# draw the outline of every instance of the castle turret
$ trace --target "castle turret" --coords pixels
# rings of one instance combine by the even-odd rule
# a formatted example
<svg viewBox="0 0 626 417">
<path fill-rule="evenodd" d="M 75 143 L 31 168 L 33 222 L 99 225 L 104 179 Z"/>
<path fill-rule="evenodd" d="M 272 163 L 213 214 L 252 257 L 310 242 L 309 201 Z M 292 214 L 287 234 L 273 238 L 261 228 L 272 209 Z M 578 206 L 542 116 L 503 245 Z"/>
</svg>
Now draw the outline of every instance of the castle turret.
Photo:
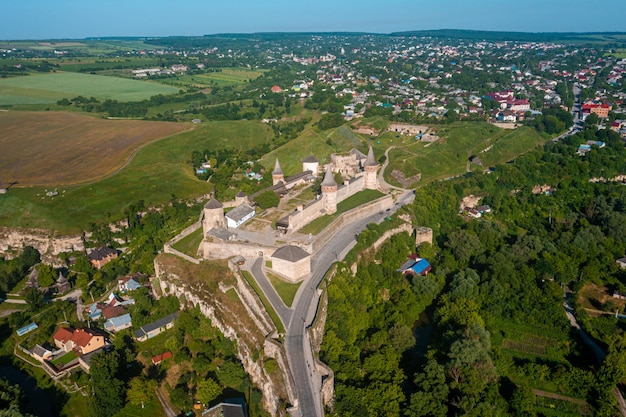
<svg viewBox="0 0 626 417">
<path fill-rule="evenodd" d="M 313 175 L 317 176 L 319 167 L 319 163 L 318 159 L 313 156 L 309 156 L 302 160 L 302 170 L 303 172 L 307 171 L 311 171 Z"/>
<path fill-rule="evenodd" d="M 337 210 L 337 192 L 338 186 L 334 178 L 333 174 L 331 170 L 331 166 L 332 165 L 328 164 L 326 170 L 325 176 L 323 181 L 321 185 L 322 194 L 324 199 L 324 210 L 329 214 L 334 214 Z"/>
<path fill-rule="evenodd" d="M 279 162 L 277 157 L 275 164 L 275 168 L 272 172 L 272 177 L 273 185 L 275 185 L 279 183 L 280 182 L 284 182 L 284 174 L 281 168 Z"/>
<path fill-rule="evenodd" d="M 223 206 L 221 203 L 214 198 L 211 198 L 205 205 L 203 211 L 203 218 L 202 223 L 204 235 L 213 228 L 225 228 L 225 222 Z"/>
<path fill-rule="evenodd" d="M 370 145 L 364 167 L 365 185 L 365 189 L 378 189 L 377 171 L 379 166 L 375 159 L 372 147 Z"/>
</svg>

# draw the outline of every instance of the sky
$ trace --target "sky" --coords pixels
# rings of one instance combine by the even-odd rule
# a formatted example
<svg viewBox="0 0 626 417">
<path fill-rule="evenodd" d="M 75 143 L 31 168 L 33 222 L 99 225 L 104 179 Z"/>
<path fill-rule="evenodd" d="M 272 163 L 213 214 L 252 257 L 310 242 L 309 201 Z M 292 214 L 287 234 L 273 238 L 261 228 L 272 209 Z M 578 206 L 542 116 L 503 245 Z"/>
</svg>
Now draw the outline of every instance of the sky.
<svg viewBox="0 0 626 417">
<path fill-rule="evenodd" d="M 283 32 L 358 32 L 387 33 L 401 31 L 439 29 L 465 29 L 499 31 L 543 32 L 626 32 L 626 0 L 606 0 L 597 3 L 586 0 L 527 0 L 515 2 L 498 0 L 320 0 L 313 1 L 263 0 L 61 0 L 4 0 L 1 9 L 0 39 L 7 40 L 29 39 L 80 39 L 88 37 L 125 36 L 185 36 L 224 33 Z"/>
</svg>

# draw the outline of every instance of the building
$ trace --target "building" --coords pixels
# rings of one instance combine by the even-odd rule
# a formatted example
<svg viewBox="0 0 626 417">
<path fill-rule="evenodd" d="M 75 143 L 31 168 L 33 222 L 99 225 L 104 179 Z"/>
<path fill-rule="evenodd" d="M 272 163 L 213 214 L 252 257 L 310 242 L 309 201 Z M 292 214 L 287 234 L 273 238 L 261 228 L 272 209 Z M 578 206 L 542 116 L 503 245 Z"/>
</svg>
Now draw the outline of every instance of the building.
<svg viewBox="0 0 626 417">
<path fill-rule="evenodd" d="M 225 215 L 227 226 L 229 228 L 236 228 L 251 218 L 255 216 L 256 212 L 253 208 L 245 204 L 243 204 L 230 211 Z"/>
<path fill-rule="evenodd" d="M 202 221 L 203 231 L 206 235 L 211 229 L 216 228 L 225 228 L 225 222 L 223 206 L 221 203 L 214 198 L 211 198 L 205 205 L 203 209 L 203 217 Z"/>
<path fill-rule="evenodd" d="M 284 173 L 281 167 L 278 159 L 276 159 L 275 164 L 274 170 L 272 172 L 272 181 L 273 185 L 276 185 L 282 182 L 284 182 Z"/>
<path fill-rule="evenodd" d="M 302 160 L 302 170 L 303 172 L 310 171 L 313 175 L 317 175 L 317 174 L 319 170 L 319 160 L 313 156 L 308 156 Z"/>
<path fill-rule="evenodd" d="M 109 262 L 118 257 L 118 253 L 116 250 L 109 247 L 103 246 L 92 251 L 87 255 L 91 263 L 95 268 L 99 269 Z"/>
<path fill-rule="evenodd" d="M 91 352 L 104 346 L 105 344 L 104 336 L 91 329 L 79 328 L 80 329 L 66 328 L 61 327 L 57 331 L 53 336 L 54 343 L 57 347 L 64 350 L 65 352 L 69 352 L 73 350 L 81 354 L 86 354 Z"/>
<path fill-rule="evenodd" d="M 378 164 L 375 160 L 372 147 L 370 146 L 366 160 L 364 166 L 365 188 L 375 190 L 377 187 L 377 176 Z"/>
<path fill-rule="evenodd" d="M 609 115 L 609 111 L 611 110 L 611 106 L 607 104 L 585 103 L 582 106 L 583 115 L 596 114 L 600 118 L 607 118 Z"/>
<path fill-rule="evenodd" d="M 336 182 L 332 173 L 330 163 L 327 167 L 324 179 L 321 185 L 321 189 L 324 201 L 324 209 L 327 214 L 334 214 L 337 210 L 337 192 L 338 186 Z"/>
<path fill-rule="evenodd" d="M 144 341 L 155 336 L 168 329 L 172 328 L 176 319 L 179 313 L 175 312 L 151 323 L 147 324 L 143 326 L 139 329 L 134 332 L 134 335 L 138 341 Z"/>
<path fill-rule="evenodd" d="M 161 363 L 161 362 L 170 358 L 173 356 L 171 352 L 172 351 L 166 351 L 166 352 L 156 355 L 151 358 L 153 365 L 157 365 Z"/>
<path fill-rule="evenodd" d="M 400 267 L 399 271 L 405 275 L 410 274 L 408 275 L 420 276 L 424 276 L 428 274 L 431 270 L 431 266 L 427 260 L 420 258 L 415 257 L 409 259 Z"/>
<path fill-rule="evenodd" d="M 202 417 L 247 417 L 247 414 L 245 405 L 245 401 L 242 397 L 241 399 L 233 399 L 227 400 L 212 407 L 206 410 L 202 413 Z"/>
<path fill-rule="evenodd" d="M 297 246 L 287 245 L 276 250 L 271 256 L 272 264 L 272 270 L 282 276 L 292 281 L 298 281 L 311 273 L 310 257 L 309 253 Z"/>
<path fill-rule="evenodd" d="M 108 331 L 113 333 L 128 328 L 132 326 L 132 320 L 130 314 L 127 313 L 122 315 L 113 317 L 107 320 L 104 324 L 104 328 Z"/>
<path fill-rule="evenodd" d="M 130 276 L 126 276 L 118 279 L 118 290 L 123 293 L 135 290 L 141 287 L 142 285 L 139 280 L 146 277 L 145 275 L 138 273 Z"/>
</svg>

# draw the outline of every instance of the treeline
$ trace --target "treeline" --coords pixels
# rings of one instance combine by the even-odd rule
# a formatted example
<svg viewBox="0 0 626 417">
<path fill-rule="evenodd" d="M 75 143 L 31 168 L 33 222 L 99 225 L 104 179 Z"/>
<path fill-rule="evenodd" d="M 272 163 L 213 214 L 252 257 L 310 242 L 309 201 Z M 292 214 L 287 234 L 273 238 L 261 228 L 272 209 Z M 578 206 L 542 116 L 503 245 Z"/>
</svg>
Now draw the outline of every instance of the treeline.
<svg viewBox="0 0 626 417">
<path fill-rule="evenodd" d="M 40 255 L 38 251 L 31 246 L 26 246 L 22 251 L 20 255 L 8 260 L 4 258 L 0 257 L 0 298 L 2 298 L 20 281 L 27 275 L 32 267 L 40 262 Z"/>
<path fill-rule="evenodd" d="M 594 415 L 618 415 L 612 388 L 626 378 L 626 340 L 623 335 L 626 326 L 614 317 L 590 318 L 578 304 L 575 312 L 584 328 L 610 351 L 602 365 L 594 365 L 594 356 L 572 332 L 563 308 L 563 287 L 568 286 L 576 292 L 590 282 L 609 292 L 626 292 L 626 275 L 614 261 L 626 254 L 626 191 L 620 183 L 590 182 L 592 178 L 626 173 L 626 148 L 617 134 L 607 131 L 578 134 L 518 158 L 512 163 L 498 166 L 493 174 L 470 175 L 457 180 L 435 183 L 417 190 L 415 202 L 407 212 L 416 224 L 433 228 L 435 241 L 418 247 L 418 253 L 433 264 L 432 274 L 407 280 L 396 269 L 412 248 L 411 242 L 392 238 L 380 253 L 354 274 L 343 269 L 328 286 L 329 312 L 322 356 L 334 368 L 337 398 L 334 415 L 357 416 L 364 408 L 373 416 L 518 416 L 563 415 L 542 407 L 531 389 L 541 389 L 588 401 Z M 409 338 L 398 348 L 393 344 L 387 317 L 393 317 L 393 323 L 413 328 L 430 297 L 435 300 L 429 313 L 433 325 L 426 355 L 416 355 Z M 482 203 L 490 205 L 492 213 L 481 219 L 466 220 L 457 214 L 462 197 L 471 194 L 483 196 Z M 604 148 L 595 148 L 583 159 L 574 152 L 592 134 L 607 141 Z M 371 358 L 369 348 L 384 353 L 388 363 L 381 365 Z M 616 306 L 614 301 L 596 301 L 596 307 L 608 311 Z M 550 184 L 552 193 L 532 193 L 535 185 Z M 396 292 L 411 282 L 412 292 Z M 385 330 L 387 342 L 378 344 L 370 339 L 382 340 Z M 545 342 L 545 350 L 531 350 Z M 371 319 L 381 309 L 384 314 Z"/>
<path fill-rule="evenodd" d="M 553 134 L 562 132 L 569 128 L 573 125 L 573 115 L 569 112 L 558 107 L 551 107 L 543 110 L 541 115 L 536 116 L 524 123 L 540 132 L 544 132 L 549 134 Z"/>
</svg>

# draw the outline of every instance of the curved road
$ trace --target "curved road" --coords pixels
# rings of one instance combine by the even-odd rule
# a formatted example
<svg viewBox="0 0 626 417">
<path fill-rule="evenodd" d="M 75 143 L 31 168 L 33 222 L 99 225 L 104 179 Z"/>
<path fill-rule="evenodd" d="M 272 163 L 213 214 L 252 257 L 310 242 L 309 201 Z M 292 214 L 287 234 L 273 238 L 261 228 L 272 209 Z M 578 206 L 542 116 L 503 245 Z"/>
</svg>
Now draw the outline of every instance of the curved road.
<svg viewBox="0 0 626 417">
<path fill-rule="evenodd" d="M 321 376 L 316 373 L 314 365 L 314 358 L 306 330 L 311 324 L 315 318 L 319 296 L 317 288 L 327 271 L 334 262 L 342 260 L 347 253 L 356 243 L 355 236 L 364 230 L 369 223 L 380 222 L 403 205 L 412 202 L 415 195 L 411 192 L 407 192 L 400 197 L 394 207 L 387 211 L 374 214 L 353 222 L 345 227 L 311 258 L 311 274 L 302 284 L 298 290 L 292 308 L 286 307 L 263 273 L 262 269 L 263 263 L 261 258 L 256 259 L 252 264 L 250 271 L 283 322 L 286 328 L 285 343 L 285 349 L 293 380 L 298 403 L 298 414 L 302 417 L 319 417 L 324 416 L 321 395 Z"/>
</svg>

